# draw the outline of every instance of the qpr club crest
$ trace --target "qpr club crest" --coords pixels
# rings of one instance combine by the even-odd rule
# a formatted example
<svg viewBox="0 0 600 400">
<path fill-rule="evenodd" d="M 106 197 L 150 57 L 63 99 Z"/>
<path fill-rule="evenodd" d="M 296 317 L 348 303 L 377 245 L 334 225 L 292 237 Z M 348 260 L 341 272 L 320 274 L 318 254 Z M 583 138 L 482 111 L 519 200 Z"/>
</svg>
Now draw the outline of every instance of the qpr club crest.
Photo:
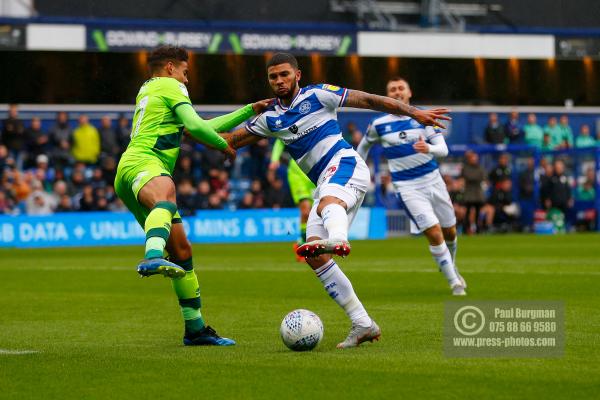
<svg viewBox="0 0 600 400">
<path fill-rule="evenodd" d="M 289 131 L 294 134 L 296 134 L 298 131 L 298 127 L 294 124 L 289 127 Z"/>
<path fill-rule="evenodd" d="M 300 104 L 299 108 L 299 112 L 302 114 L 306 114 L 310 112 L 311 108 L 311 103 L 308 101 L 304 101 Z"/>
<path fill-rule="evenodd" d="M 405 131 L 401 131 L 400 133 L 399 131 L 399 137 L 401 140 L 405 140 L 407 137 L 407 133 Z"/>
</svg>

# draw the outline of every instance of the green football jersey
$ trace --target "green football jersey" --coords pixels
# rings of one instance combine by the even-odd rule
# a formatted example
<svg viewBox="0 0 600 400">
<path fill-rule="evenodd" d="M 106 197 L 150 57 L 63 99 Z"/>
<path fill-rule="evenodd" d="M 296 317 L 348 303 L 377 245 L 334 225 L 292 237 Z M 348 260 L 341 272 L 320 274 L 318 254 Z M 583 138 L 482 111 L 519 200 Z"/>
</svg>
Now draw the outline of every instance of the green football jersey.
<svg viewBox="0 0 600 400">
<path fill-rule="evenodd" d="M 183 104 L 191 104 L 186 86 L 174 78 L 164 77 L 155 77 L 148 80 L 142 85 L 136 98 L 136 107 L 132 124 L 131 140 L 129 145 L 122 157 L 126 163 L 138 163 L 147 155 L 160 158 L 166 169 L 172 173 L 178 156 L 184 127 L 182 123 L 174 112 L 177 107 Z"/>
</svg>

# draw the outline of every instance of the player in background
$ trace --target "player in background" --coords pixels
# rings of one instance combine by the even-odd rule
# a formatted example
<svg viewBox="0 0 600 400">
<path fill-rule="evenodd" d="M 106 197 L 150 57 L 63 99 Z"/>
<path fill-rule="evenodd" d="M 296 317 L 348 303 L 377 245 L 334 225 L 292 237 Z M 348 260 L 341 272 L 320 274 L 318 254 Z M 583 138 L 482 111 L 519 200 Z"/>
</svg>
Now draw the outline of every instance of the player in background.
<svg viewBox="0 0 600 400">
<path fill-rule="evenodd" d="M 435 157 L 445 157 L 448 153 L 448 148 L 441 132 L 429 125 L 423 124 L 409 116 L 401 116 L 389 114 L 374 118 L 357 149 L 362 158 L 366 160 L 371 146 L 379 142 L 383 147 L 383 154 L 387 157 L 390 172 L 397 196 L 411 220 L 411 224 L 424 234 L 429 242 L 429 249 L 440 270 L 446 278 L 452 290 L 453 295 L 465 295 L 466 284 L 456 268 L 455 263 L 457 244 L 456 220 L 452 203 L 445 184 L 441 176 Z M 408 105 L 412 95 L 408 81 L 398 77 L 387 81 L 387 96 Z"/>
<path fill-rule="evenodd" d="M 141 86 L 137 96 L 130 143 L 120 160 L 115 181 L 115 189 L 117 194 L 145 230 L 146 236 L 144 260 L 136 268 L 141 277 L 160 274 L 171 278 L 173 288 L 178 298 L 185 324 L 184 345 L 213 345 L 224 346 L 236 344 L 233 340 L 221 337 L 210 327 L 206 325 L 200 311 L 201 304 L 198 280 L 193 268 L 192 249 L 187 239 L 176 204 L 176 190 L 172 175 L 178 155 L 184 127 L 196 140 L 221 151 L 232 161 L 237 154 L 217 132 L 230 130 L 266 107 L 269 102 L 265 101 L 246 106 L 232 113 L 206 121 L 200 118 L 192 106 L 186 87 L 188 80 L 188 52 L 180 47 L 162 46 L 149 53 L 148 62 L 152 77 Z M 169 255 L 169 261 L 164 258 L 165 248 Z"/>
<path fill-rule="evenodd" d="M 427 125 L 435 125 L 438 119 L 450 119 L 446 115 L 448 109 L 419 110 L 398 100 L 325 84 L 312 85 L 300 88 L 299 83 L 301 76 L 297 61 L 293 55 L 285 53 L 277 53 L 267 62 L 267 74 L 269 83 L 277 100 L 264 112 L 250 121 L 245 127 L 224 136 L 230 145 L 237 148 L 254 143 L 265 137 L 275 137 L 283 141 L 289 154 L 294 158 L 300 168 L 316 186 L 314 201 L 307 223 L 307 243 L 298 248 L 297 254 L 304 256 L 329 295 L 346 313 L 352 321 L 352 327 L 346 339 L 338 344 L 339 348 L 354 347 L 365 341 L 370 341 L 380 338 L 380 329 L 370 317 L 355 293 L 349 280 L 332 258 L 332 254 L 343 256 L 349 255 L 348 229 L 363 199 L 370 181 L 369 169 L 350 144 L 344 141 L 337 118 L 337 107 L 347 106 L 408 115 Z"/>
<path fill-rule="evenodd" d="M 300 236 L 294 246 L 294 252 L 306 242 L 306 226 L 311 208 L 313 203 L 313 195 L 315 188 L 314 184 L 302 171 L 296 162 L 290 158 L 287 169 L 287 175 L 288 183 L 294 204 L 298 207 L 300 214 Z M 273 145 L 269 167 L 270 170 L 278 170 L 280 163 L 279 161 L 284 150 L 285 144 L 278 138 Z M 304 257 L 296 255 L 298 261 L 304 261 Z"/>
</svg>

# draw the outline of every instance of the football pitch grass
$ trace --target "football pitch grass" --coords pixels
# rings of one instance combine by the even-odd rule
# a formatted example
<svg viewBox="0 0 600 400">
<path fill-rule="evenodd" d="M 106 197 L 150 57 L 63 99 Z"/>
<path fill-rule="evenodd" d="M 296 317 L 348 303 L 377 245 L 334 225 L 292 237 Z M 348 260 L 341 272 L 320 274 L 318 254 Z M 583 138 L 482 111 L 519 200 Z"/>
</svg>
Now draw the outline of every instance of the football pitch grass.
<svg viewBox="0 0 600 400">
<path fill-rule="evenodd" d="M 434 265 L 423 238 L 404 238 L 381 241 L 355 241 L 352 255 L 339 263 L 352 281 L 359 297 L 382 329 L 381 341 L 342 351 L 334 346 L 346 336 L 349 326 L 346 316 L 327 295 L 308 267 L 292 260 L 291 244 L 194 245 L 195 263 L 202 291 L 203 315 L 220 334 L 237 339 L 237 346 L 225 348 L 183 347 L 179 309 L 168 279 L 157 277 L 140 279 L 134 270 L 142 252 L 142 247 L 116 247 L 28 250 L 0 249 L 0 399 L 8 399 L 269 399 L 274 398 L 305 399 L 397 399 L 438 398 L 443 399 L 600 398 L 600 234 L 559 236 L 498 236 L 460 237 L 457 264 L 469 284 L 467 300 L 564 300 L 566 320 L 566 345 L 564 357 L 551 359 L 453 359 L 444 357 L 442 346 L 444 301 L 455 300 Z M 323 342 L 312 352 L 296 353 L 286 349 L 279 338 L 279 325 L 286 312 L 303 307 L 318 313 L 325 326 Z"/>
</svg>

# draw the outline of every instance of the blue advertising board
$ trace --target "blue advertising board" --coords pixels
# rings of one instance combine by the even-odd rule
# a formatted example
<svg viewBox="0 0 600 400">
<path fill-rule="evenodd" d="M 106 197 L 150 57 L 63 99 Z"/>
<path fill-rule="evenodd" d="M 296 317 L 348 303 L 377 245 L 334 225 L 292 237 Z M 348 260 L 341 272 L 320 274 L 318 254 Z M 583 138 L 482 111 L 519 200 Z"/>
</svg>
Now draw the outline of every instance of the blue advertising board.
<svg viewBox="0 0 600 400">
<path fill-rule="evenodd" d="M 142 244 L 146 235 L 130 213 L 100 212 L 86 212 L 82 213 L 59 213 L 47 216 L 0 216 L 0 247 L 16 247 L 21 248 L 44 247 L 121 245 Z M 294 209 L 269 210 L 199 211 L 195 216 L 184 218 L 183 223 L 191 243 L 277 242 L 294 242 L 299 234 L 298 210 Z M 385 210 L 378 208 L 360 208 L 350 231 L 350 239 L 384 239 L 386 234 Z"/>
</svg>

